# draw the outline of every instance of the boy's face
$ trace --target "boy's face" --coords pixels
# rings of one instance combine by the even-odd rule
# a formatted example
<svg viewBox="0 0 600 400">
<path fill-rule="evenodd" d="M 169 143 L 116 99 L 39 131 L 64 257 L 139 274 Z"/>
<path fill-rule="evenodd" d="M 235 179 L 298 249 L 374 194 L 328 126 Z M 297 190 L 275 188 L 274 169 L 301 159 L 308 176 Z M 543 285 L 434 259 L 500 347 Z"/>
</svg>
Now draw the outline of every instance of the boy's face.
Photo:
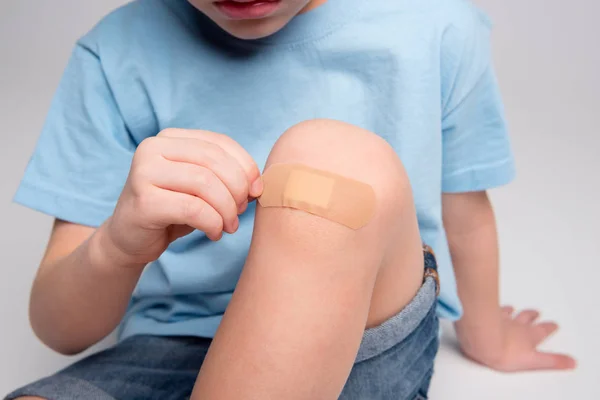
<svg viewBox="0 0 600 400">
<path fill-rule="evenodd" d="M 255 39 L 268 36 L 276 32 L 282 28 L 296 15 L 316 7 L 326 2 L 328 0 L 189 0 L 190 3 L 230 34 L 241 39 Z"/>
</svg>

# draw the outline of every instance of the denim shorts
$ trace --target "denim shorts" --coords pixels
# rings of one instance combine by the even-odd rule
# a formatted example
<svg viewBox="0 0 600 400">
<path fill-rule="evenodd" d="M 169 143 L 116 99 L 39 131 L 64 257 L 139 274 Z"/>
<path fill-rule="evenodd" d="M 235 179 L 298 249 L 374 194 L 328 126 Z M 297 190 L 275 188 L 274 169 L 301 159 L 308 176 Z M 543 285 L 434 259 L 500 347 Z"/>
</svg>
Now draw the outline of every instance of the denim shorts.
<svg viewBox="0 0 600 400">
<path fill-rule="evenodd" d="M 189 399 L 198 373 L 211 343 L 211 339 L 187 337 L 133 336 L 106 350 L 90 356 L 53 375 L 19 389 L 7 396 L 5 400 L 10 400 L 22 396 L 37 396 L 51 400 L 180 400 Z M 415 297 L 402 311 L 379 326 L 365 331 L 354 365 L 339 400 L 413 400 L 426 399 L 433 371 L 434 360 L 439 346 L 438 332 L 439 328 L 436 312 L 436 290 L 439 284 L 437 280 L 435 259 L 431 253 L 426 252 L 425 261 L 426 272 L 423 284 Z"/>
</svg>

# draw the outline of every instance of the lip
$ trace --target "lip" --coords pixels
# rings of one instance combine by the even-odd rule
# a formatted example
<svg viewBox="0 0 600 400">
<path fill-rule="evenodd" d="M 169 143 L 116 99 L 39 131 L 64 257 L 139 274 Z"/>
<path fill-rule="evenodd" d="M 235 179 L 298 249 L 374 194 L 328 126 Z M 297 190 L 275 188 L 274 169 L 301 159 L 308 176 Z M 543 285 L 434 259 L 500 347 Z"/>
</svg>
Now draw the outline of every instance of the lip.
<svg viewBox="0 0 600 400">
<path fill-rule="evenodd" d="M 238 20 L 261 19 L 269 16 L 275 12 L 281 5 L 281 0 L 225 0 L 221 1 L 217 1 L 213 3 L 216 9 L 222 14 L 229 19 Z"/>
</svg>

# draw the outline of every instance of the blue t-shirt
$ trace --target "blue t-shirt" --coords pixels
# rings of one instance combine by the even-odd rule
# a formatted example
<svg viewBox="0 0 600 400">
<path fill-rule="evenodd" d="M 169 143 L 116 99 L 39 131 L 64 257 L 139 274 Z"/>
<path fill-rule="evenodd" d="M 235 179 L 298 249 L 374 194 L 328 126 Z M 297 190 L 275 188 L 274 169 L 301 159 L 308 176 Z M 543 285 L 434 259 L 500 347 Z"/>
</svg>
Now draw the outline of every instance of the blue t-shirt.
<svg viewBox="0 0 600 400">
<path fill-rule="evenodd" d="M 16 195 L 17 202 L 61 219 L 89 226 L 100 226 L 112 213 L 127 176 L 136 146 L 144 139 L 170 127 L 201 129 L 227 134 L 241 144 L 262 168 L 273 144 L 286 129 L 306 119 L 325 118 L 347 121 L 376 133 L 392 144 L 406 167 L 413 189 L 422 240 L 434 248 L 439 259 L 442 288 L 438 309 L 441 316 L 454 319 L 460 316 L 461 309 L 441 216 L 441 193 L 479 191 L 505 184 L 513 178 L 514 166 L 490 54 L 490 21 L 464 0 L 331 0 L 308 13 L 297 16 L 283 30 L 267 38 L 251 41 L 237 40 L 219 29 L 185 0 L 138 0 L 114 11 L 78 41 L 54 99 L 39 142 Z M 121 338 L 136 334 L 213 336 L 238 280 L 250 245 L 255 205 L 242 217 L 239 231 L 214 244 L 198 231 L 173 243 L 160 258 L 145 269 L 121 326 Z"/>
</svg>

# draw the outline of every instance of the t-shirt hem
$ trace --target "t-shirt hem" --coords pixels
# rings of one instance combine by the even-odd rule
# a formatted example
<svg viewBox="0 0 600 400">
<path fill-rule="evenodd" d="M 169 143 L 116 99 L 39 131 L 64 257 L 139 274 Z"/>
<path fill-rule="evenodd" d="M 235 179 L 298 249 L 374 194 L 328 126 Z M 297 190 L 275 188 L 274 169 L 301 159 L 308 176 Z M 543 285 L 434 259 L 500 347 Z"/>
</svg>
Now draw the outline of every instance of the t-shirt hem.
<svg viewBox="0 0 600 400">
<path fill-rule="evenodd" d="M 164 322 L 134 314 L 126 318 L 118 329 L 118 340 L 121 341 L 133 336 L 145 335 L 158 336 L 185 336 L 211 338 L 215 336 L 218 327 L 223 315 L 218 315 L 206 317 L 191 318 L 191 319 L 174 322 Z"/>
<path fill-rule="evenodd" d="M 437 316 L 441 319 L 447 320 L 451 322 L 455 322 L 459 320 L 462 316 L 463 312 L 462 306 L 460 303 L 452 304 L 448 304 L 438 299 L 436 308 L 436 312 Z"/>
<path fill-rule="evenodd" d="M 208 338 L 214 338 L 220 323 L 222 319 L 222 315 L 192 318 L 175 322 L 163 322 L 137 314 L 133 314 L 126 317 L 119 328 L 118 333 L 118 340 L 122 341 L 130 337 L 146 335 L 153 336 L 172 336 L 179 337 L 184 336 Z M 438 317 L 452 322 L 457 321 L 462 315 L 462 307 L 458 304 L 449 304 L 438 300 L 436 310 Z"/>
<path fill-rule="evenodd" d="M 458 173 L 453 174 L 444 178 L 442 185 L 442 192 L 447 193 L 454 193 L 471 192 L 487 190 L 503 186 L 513 181 L 516 176 L 516 171 L 513 159 L 510 158 L 498 163 L 486 166 L 469 169 L 464 170 Z"/>
</svg>

